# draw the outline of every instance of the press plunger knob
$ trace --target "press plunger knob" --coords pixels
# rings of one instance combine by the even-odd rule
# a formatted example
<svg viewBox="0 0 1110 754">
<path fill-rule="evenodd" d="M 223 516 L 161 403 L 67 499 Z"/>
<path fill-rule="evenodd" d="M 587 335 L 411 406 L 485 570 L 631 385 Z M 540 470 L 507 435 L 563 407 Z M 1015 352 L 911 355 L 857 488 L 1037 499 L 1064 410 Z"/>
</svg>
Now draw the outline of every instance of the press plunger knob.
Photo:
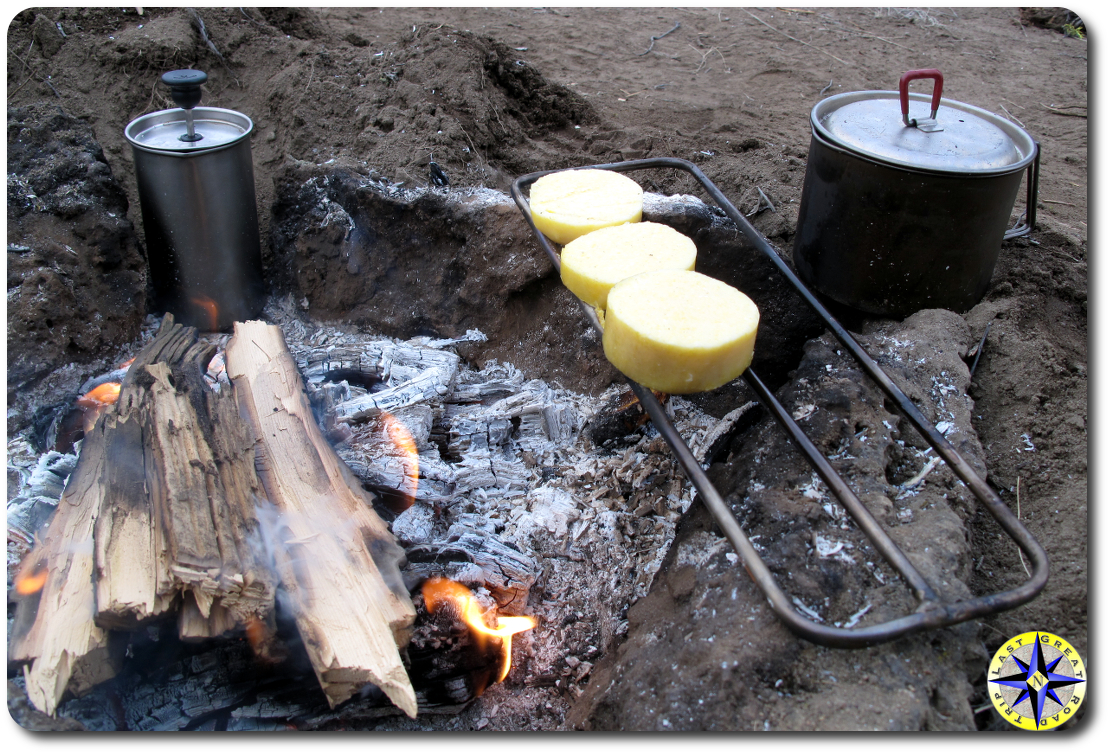
<svg viewBox="0 0 1110 754">
<path fill-rule="evenodd" d="M 184 110 L 187 130 L 186 134 L 179 136 L 179 140 L 189 143 L 200 141 L 203 136 L 194 132 L 194 124 L 192 110 L 201 100 L 201 85 L 207 81 L 207 74 L 201 71 L 189 69 L 183 69 L 164 73 L 161 80 L 170 87 L 171 96 L 176 104 Z"/>
<path fill-rule="evenodd" d="M 162 81 L 171 88 L 171 97 L 178 106 L 186 110 L 191 110 L 201 101 L 201 85 L 207 81 L 207 74 L 201 71 L 185 69 L 166 72 L 162 77 Z"/>
</svg>

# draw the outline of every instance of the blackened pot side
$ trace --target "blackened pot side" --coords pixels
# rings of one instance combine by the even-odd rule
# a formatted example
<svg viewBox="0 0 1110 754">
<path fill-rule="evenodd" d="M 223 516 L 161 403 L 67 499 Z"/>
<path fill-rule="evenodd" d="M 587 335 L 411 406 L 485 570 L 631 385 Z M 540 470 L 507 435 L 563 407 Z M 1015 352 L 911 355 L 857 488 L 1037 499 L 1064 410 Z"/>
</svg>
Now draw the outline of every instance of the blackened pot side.
<svg viewBox="0 0 1110 754">
<path fill-rule="evenodd" d="M 833 300 L 868 313 L 904 316 L 924 308 L 943 308 L 963 312 L 981 300 L 989 285 L 1021 183 L 1023 170 L 990 176 L 935 173 L 885 165 L 839 148 L 814 135 L 811 140 L 794 246 L 794 260 L 799 276 L 812 287 Z"/>
</svg>

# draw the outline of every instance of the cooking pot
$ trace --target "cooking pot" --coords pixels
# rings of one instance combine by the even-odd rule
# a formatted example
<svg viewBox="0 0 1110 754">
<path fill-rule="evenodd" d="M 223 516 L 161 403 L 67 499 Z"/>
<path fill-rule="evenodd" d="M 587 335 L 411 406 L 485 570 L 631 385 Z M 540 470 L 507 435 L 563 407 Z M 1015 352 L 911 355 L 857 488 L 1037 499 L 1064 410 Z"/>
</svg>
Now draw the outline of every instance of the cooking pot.
<svg viewBox="0 0 1110 754">
<path fill-rule="evenodd" d="M 263 308 L 265 297 L 250 140 L 253 124 L 249 117 L 233 110 L 197 106 L 201 98 L 201 86 L 208 78 L 204 72 L 187 69 L 168 72 L 162 77 L 178 107 L 142 115 L 127 125 L 124 133 L 132 149 L 150 273 L 158 310 L 171 311 L 179 322 L 210 331 L 227 330 L 236 321 L 254 318 Z"/>
<path fill-rule="evenodd" d="M 812 133 L 793 254 L 799 276 L 812 287 L 833 300 L 871 314 L 902 316 L 926 307 L 964 311 L 979 301 L 987 290 L 1004 238 L 1026 234 L 1034 226 L 1040 145 L 1022 129 L 997 115 L 964 103 L 942 99 L 943 75 L 936 69 L 924 69 L 903 74 L 897 91 L 850 92 L 830 97 L 817 104 L 811 112 Z M 1023 174 L 1028 172 L 1025 223 L 1007 230 Z M 923 78 L 934 79 L 932 97 L 907 91 L 910 81 Z"/>
</svg>

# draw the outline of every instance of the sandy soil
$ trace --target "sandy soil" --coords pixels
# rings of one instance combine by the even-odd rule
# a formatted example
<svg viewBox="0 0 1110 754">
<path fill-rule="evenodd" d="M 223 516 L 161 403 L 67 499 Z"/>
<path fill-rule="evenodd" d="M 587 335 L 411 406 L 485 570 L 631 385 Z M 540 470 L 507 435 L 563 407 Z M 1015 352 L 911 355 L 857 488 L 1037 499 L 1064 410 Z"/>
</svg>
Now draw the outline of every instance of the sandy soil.
<svg viewBox="0 0 1110 754">
<path fill-rule="evenodd" d="M 198 17 L 185 9 L 149 9 L 141 17 L 132 9 L 39 9 L 18 14 L 8 30 L 8 105 L 49 102 L 90 123 L 130 201 L 130 217 L 140 227 L 132 161 L 122 127 L 144 112 L 172 106 L 156 78 L 167 69 L 197 67 L 210 73 L 204 104 L 246 111 L 257 124 L 253 147 L 264 239 L 277 181 L 290 160 L 343 164 L 410 186 L 428 185 L 433 159 L 454 184 L 502 188 L 523 172 L 648 156 L 676 156 L 695 161 L 743 212 L 758 209 L 760 190 L 775 208 L 756 212 L 751 220 L 781 250 L 791 249 L 810 139 L 809 112 L 825 95 L 859 90 L 892 89 L 906 69 L 937 67 L 945 73 L 944 96 L 981 107 L 1018 123 L 1040 141 L 1043 152 L 1037 229 L 1029 238 L 1006 243 L 985 301 L 963 315 L 975 339 L 992 325 L 969 392 L 991 482 L 1020 518 L 1048 550 L 1053 572 L 1045 592 L 1028 606 L 984 621 L 982 639 L 992 653 L 1008 636 L 1037 627 L 1059 633 L 1087 653 L 1087 172 L 1087 42 L 1023 21 L 1015 8 L 900 11 L 885 9 L 326 9 L 201 9 Z M 979 593 L 1016 584 L 1026 576 L 1016 549 L 979 510 L 969 533 L 978 558 L 971 587 Z M 644 188 L 667 193 L 695 191 L 688 178 L 658 174 Z"/>
</svg>

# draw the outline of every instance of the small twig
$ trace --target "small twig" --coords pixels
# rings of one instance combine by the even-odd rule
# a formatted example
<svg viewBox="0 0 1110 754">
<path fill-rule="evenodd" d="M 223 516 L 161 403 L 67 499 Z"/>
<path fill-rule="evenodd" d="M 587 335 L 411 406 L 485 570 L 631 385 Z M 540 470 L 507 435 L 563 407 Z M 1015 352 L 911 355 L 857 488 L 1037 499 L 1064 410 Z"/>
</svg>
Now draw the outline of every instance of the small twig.
<svg viewBox="0 0 1110 754">
<path fill-rule="evenodd" d="M 255 19 L 246 12 L 245 8 L 239 6 L 240 13 L 248 20 L 259 27 L 264 29 L 268 28 L 267 25 Z"/>
<path fill-rule="evenodd" d="M 315 57 L 313 57 L 310 64 L 310 73 L 305 88 L 294 104 L 291 109 L 296 110 L 299 106 L 308 92 L 312 84 L 314 76 Z"/>
<path fill-rule="evenodd" d="M 1083 264 L 1082 260 L 1077 259 L 1066 253 L 1062 251 L 1053 249 L 1045 249 L 1051 253 L 1057 254 L 1063 257 L 1076 264 Z"/>
<path fill-rule="evenodd" d="M 1087 114 L 1083 113 L 1076 113 L 1066 112 L 1064 108 L 1059 108 L 1041 103 L 1041 106 L 1057 114 L 1065 116 L 1087 118 Z M 1086 106 L 1078 105 L 1073 106 L 1067 106 L 1070 108 L 1081 108 L 1086 109 Z"/>
<path fill-rule="evenodd" d="M 19 60 L 30 73 L 29 78 L 22 83 L 16 90 L 8 94 L 9 97 L 24 86 L 31 77 L 36 78 L 47 85 L 60 100 L 61 96 L 51 82 L 33 69 L 25 60 L 16 53 L 9 51 L 12 56 Z"/>
<path fill-rule="evenodd" d="M 226 61 L 222 55 L 208 36 L 206 30 L 204 23 L 197 11 L 190 7 L 189 12 L 197 27 L 202 39 L 208 47 L 217 57 L 220 61 L 227 65 Z"/>
<path fill-rule="evenodd" d="M 992 323 L 988 323 L 984 333 L 981 339 L 974 350 L 974 359 L 969 371 L 969 379 L 974 375 L 985 347 Z"/>
<path fill-rule="evenodd" d="M 893 41 L 864 31 L 861 27 L 853 23 L 846 23 L 827 15 L 822 14 L 821 17 L 826 20 L 839 26 L 846 26 L 856 30 L 857 35 L 870 38 L 874 38 L 901 48 L 916 54 L 915 50 Z"/>
<path fill-rule="evenodd" d="M 28 75 L 26 79 L 14 90 L 8 93 L 6 97 L 10 98 L 16 94 L 20 90 L 34 77 L 32 73 L 32 75 Z"/>
<path fill-rule="evenodd" d="M 1039 200 L 1045 203 L 1067 206 L 1073 207 L 1078 206 L 1075 204 L 1061 201 L 1046 199 L 1041 199 Z"/>
<path fill-rule="evenodd" d="M 902 484 L 900 488 L 904 490 L 911 490 L 920 484 L 925 478 L 942 460 L 939 456 L 931 459 L 922 469 L 919 473 Z"/>
<path fill-rule="evenodd" d="M 308 78 L 304 92 L 302 94 L 302 100 L 304 95 L 308 92 L 314 79 L 314 75 L 315 57 L 311 60 L 310 69 L 310 74 Z"/>
<path fill-rule="evenodd" d="M 198 30 L 200 35 L 207 46 L 216 56 L 235 80 L 237 87 L 241 85 L 227 61 L 208 36 L 206 30 L 203 20 L 195 9 L 189 8 L 188 10 Z"/>
<path fill-rule="evenodd" d="M 474 154 L 480 165 L 486 165 L 485 161 L 482 156 L 478 151 L 473 141 L 460 121 L 456 121 L 470 145 L 471 152 Z"/>
<path fill-rule="evenodd" d="M 984 627 L 998 634 L 1008 641 L 1012 637 L 1008 634 L 1003 632 L 991 625 L 987 623 L 979 621 L 978 624 L 979 626 Z"/>
<path fill-rule="evenodd" d="M 1005 112 L 1008 117 L 1019 125 L 1020 127 L 1025 128 L 1024 124 L 1006 109 L 1005 106 L 1000 104 L 1001 109 Z"/>
<path fill-rule="evenodd" d="M 833 85 L 833 80 L 830 80 L 829 84 L 824 87 L 819 93 L 819 96 L 823 96 L 828 89 L 830 89 Z"/>
<path fill-rule="evenodd" d="M 843 65 L 850 65 L 849 63 L 835 56 L 808 43 L 791 36 L 764 21 L 745 9 L 741 9 L 754 19 L 768 28 L 782 35 L 791 40 L 811 48 L 832 58 Z"/>
<path fill-rule="evenodd" d="M 765 209 L 776 210 L 773 204 L 759 186 L 756 186 L 755 189 L 758 193 L 760 198 L 749 212 L 745 213 L 745 217 L 751 217 Z M 751 187 L 741 197 L 737 204 L 743 204 L 751 192 Z"/>
<path fill-rule="evenodd" d="M 1020 489 L 1021 477 L 1017 476 L 1016 493 L 1016 502 L 1017 516 L 1020 522 L 1021 517 L 1020 500 Z M 1028 576 L 1032 577 L 1025 563 L 1023 555 L 1019 545 L 1018 550 L 1019 558 Z"/>
<path fill-rule="evenodd" d="M 695 74 L 699 73 L 705 65 L 707 58 L 715 52 L 724 60 L 723 54 L 715 47 L 712 47 L 704 53 L 701 53 L 701 60 L 697 69 L 695 70 Z M 690 47 L 695 50 L 696 53 L 699 52 L 691 43 Z"/>
<path fill-rule="evenodd" d="M 963 55 L 971 55 L 981 57 L 992 61 L 996 61 L 998 60 L 997 56 L 983 53 L 965 51 L 960 53 Z"/>
<path fill-rule="evenodd" d="M 638 56 L 642 56 L 651 52 L 656 41 L 665 37 L 681 27 L 681 23 L 676 22 L 673 28 L 668 31 L 661 34 L 650 37 L 650 45 L 643 53 L 639 53 Z"/>
<path fill-rule="evenodd" d="M 859 32 L 858 35 L 868 38 L 874 38 L 916 54 L 916 51 L 906 46 L 888 39 L 872 34 L 864 32 Z"/>
</svg>

